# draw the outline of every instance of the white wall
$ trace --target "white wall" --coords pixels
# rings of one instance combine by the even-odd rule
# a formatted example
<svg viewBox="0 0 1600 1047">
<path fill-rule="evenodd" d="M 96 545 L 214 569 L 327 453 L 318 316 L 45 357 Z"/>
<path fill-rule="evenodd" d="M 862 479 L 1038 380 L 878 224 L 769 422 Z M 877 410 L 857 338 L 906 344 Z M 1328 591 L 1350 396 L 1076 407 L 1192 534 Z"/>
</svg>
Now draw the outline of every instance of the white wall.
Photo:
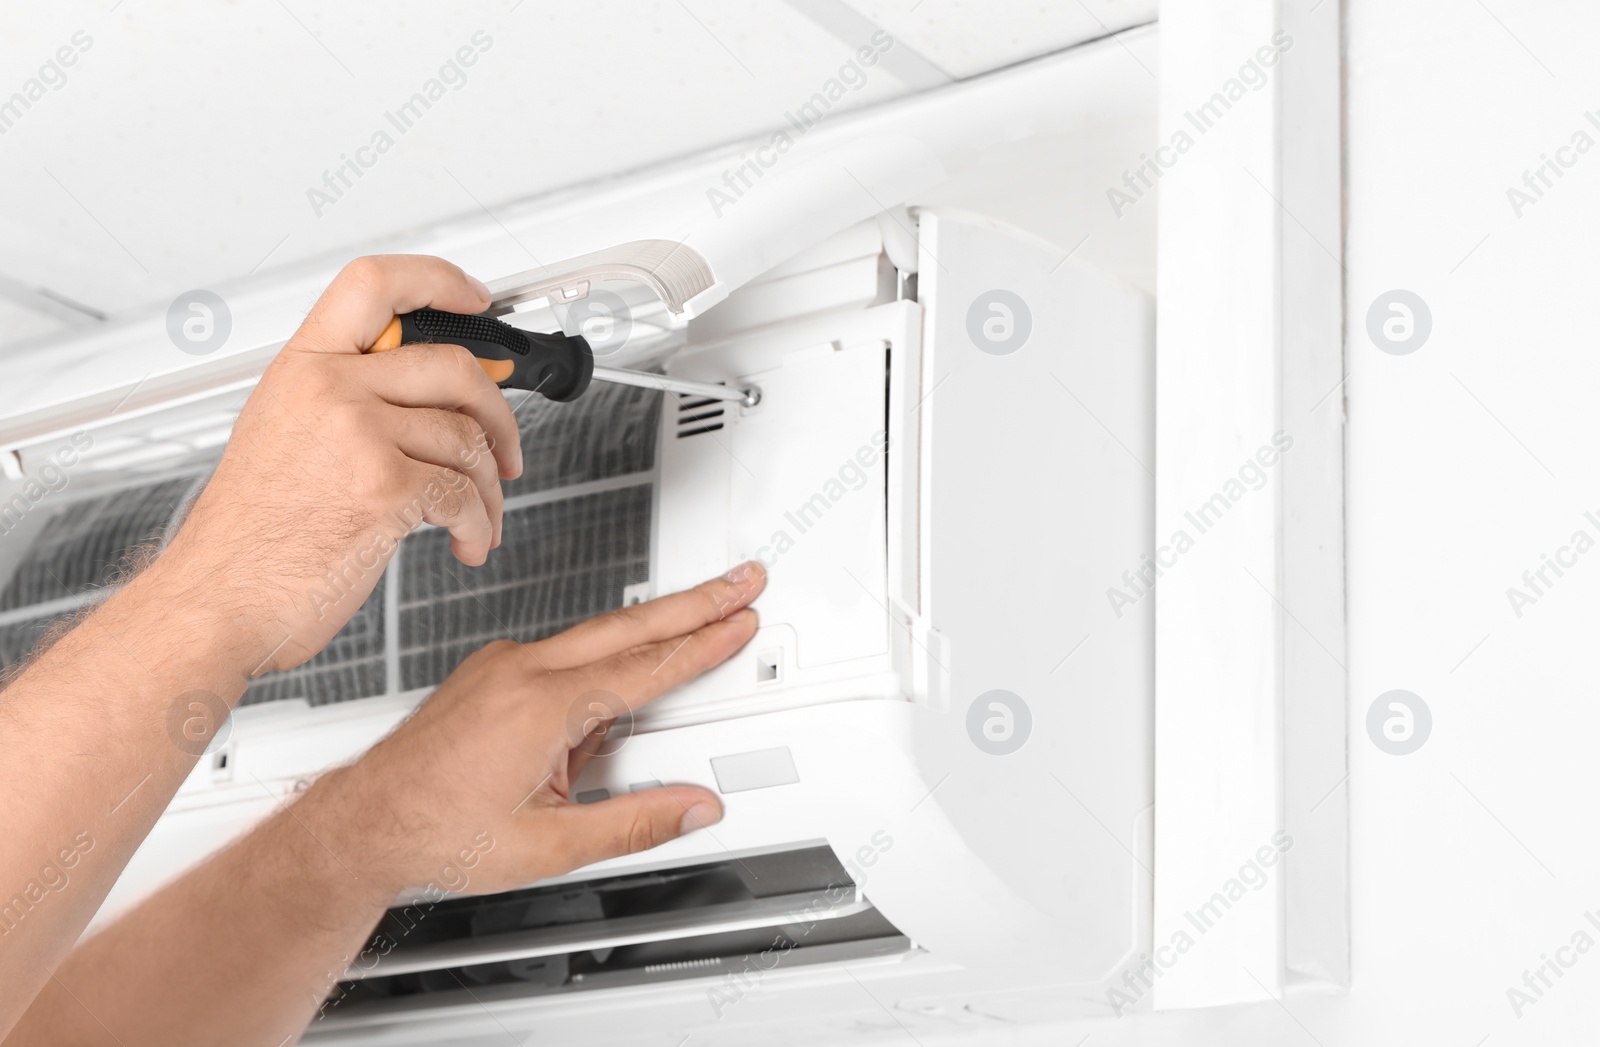
<svg viewBox="0 0 1600 1047">
<path fill-rule="evenodd" d="M 1600 130 L 1583 117 L 1600 102 L 1600 79 L 1590 46 L 1600 35 L 1600 10 L 1583 3 L 1391 3 L 1357 0 L 1349 4 L 1348 289 L 1349 508 L 1354 962 L 1357 977 L 1348 1018 L 1305 1018 L 1315 1031 L 1426 1021 L 1440 1043 L 1544 1044 L 1592 1037 L 1600 1012 L 1600 949 L 1579 959 L 1541 1000 L 1516 1016 L 1505 992 L 1582 929 L 1600 939 L 1583 914 L 1600 906 L 1600 852 L 1589 835 L 1595 796 L 1597 626 L 1600 622 L 1600 554 L 1582 558 L 1535 604 L 1514 615 L 1505 591 L 1581 528 L 1600 540 L 1585 511 L 1599 508 L 1596 331 L 1596 233 L 1600 231 Z M 1365 706 L 1392 687 L 1415 691 L 1433 711 L 1433 736 L 1411 756 L 1387 756 L 1367 741 Z M 1429 305 L 1434 327 L 1420 350 L 1399 357 L 1376 350 L 1365 329 L 1369 303 L 1392 288 L 1412 289 Z M 1582 128 L 1597 145 L 1518 217 L 1506 192 Z"/>
<path fill-rule="evenodd" d="M 1097 1020 L 987 1043 L 1089 1044 L 1460 1044 L 1463 1047 L 1592 1042 L 1600 1025 L 1600 851 L 1593 838 L 1600 752 L 1600 544 L 1577 560 L 1517 617 L 1506 593 L 1581 530 L 1600 543 L 1600 12 L 1593 4 L 1490 0 L 1347 0 L 1347 393 L 1353 984 L 1347 996 L 1289 996 L 1285 1003 Z M 1367 709 L 1382 692 L 1405 688 L 1419 696 L 1432 714 L 1432 732 L 1410 755 L 1388 755 L 1368 738 Z M 1431 311 L 1432 331 L 1418 350 L 1402 356 L 1380 351 L 1366 332 L 1371 303 L 1393 288 L 1414 291 Z M 1506 192 L 1583 130 L 1594 144 L 1519 213 Z M 1507 993 L 1549 958 L 1572 962 L 1518 1017 Z M 1587 955 L 1568 948 L 1580 931 L 1597 943 Z"/>
</svg>

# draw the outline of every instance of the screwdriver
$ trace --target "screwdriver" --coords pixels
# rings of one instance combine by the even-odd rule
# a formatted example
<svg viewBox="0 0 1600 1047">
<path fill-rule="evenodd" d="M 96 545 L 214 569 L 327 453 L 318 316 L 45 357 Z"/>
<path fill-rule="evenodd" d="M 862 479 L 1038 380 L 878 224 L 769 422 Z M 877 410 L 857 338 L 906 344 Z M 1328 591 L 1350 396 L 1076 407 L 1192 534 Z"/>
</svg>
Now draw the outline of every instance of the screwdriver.
<svg viewBox="0 0 1600 1047">
<path fill-rule="evenodd" d="M 591 347 L 583 336 L 527 332 L 491 317 L 423 308 L 394 317 L 367 352 L 382 352 L 417 343 L 459 344 L 473 354 L 487 375 L 501 387 L 534 391 L 554 402 L 570 402 L 583 395 L 593 380 L 738 403 L 751 408 L 760 401 L 760 392 L 754 387 L 739 389 L 719 384 L 677 379 L 653 373 L 595 366 Z"/>
</svg>

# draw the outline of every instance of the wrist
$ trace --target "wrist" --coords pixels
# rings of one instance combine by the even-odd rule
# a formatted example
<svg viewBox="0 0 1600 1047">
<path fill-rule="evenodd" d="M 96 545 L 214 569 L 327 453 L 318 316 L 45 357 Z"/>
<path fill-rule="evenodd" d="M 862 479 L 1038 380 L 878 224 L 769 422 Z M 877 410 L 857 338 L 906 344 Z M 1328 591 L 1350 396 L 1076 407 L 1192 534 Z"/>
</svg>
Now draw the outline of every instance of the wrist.
<svg viewBox="0 0 1600 1047">
<path fill-rule="evenodd" d="M 364 795 L 354 767 L 344 765 L 323 774 L 282 814 L 290 827 L 299 826 L 302 848 L 323 843 L 321 859 L 331 858 L 340 876 L 334 877 L 340 888 L 376 902 L 383 909 L 410 885 L 401 860 L 404 848 L 398 845 L 402 832 L 386 805 L 375 804 Z"/>
<path fill-rule="evenodd" d="M 333 934 L 346 955 L 328 964 L 324 979 L 312 989 L 319 997 L 331 991 L 392 902 L 396 892 L 365 873 L 338 821 L 328 816 L 337 812 L 318 803 L 310 791 L 287 802 L 219 857 L 223 868 L 212 878 L 228 884 L 228 896 L 249 898 L 253 908 L 265 913 L 294 911 L 297 934 L 310 938 Z"/>
<path fill-rule="evenodd" d="M 162 624 L 147 656 L 140 660 L 156 675 L 167 677 L 180 689 L 201 688 L 218 694 L 231 705 L 240 697 L 249 678 L 261 671 L 279 641 L 272 640 L 268 616 L 241 596 L 236 572 L 229 572 L 225 565 L 207 565 L 175 545 L 156 559 L 117 595 L 115 613 Z"/>
</svg>

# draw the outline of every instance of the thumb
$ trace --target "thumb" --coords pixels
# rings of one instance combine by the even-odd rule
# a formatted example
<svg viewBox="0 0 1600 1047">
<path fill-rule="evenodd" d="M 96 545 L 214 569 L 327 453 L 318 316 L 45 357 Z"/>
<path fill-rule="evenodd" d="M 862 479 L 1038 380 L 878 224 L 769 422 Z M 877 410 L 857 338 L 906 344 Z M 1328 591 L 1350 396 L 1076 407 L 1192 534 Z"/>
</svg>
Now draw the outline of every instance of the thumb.
<svg viewBox="0 0 1600 1047">
<path fill-rule="evenodd" d="M 589 804 L 574 804 L 563 808 L 559 831 L 565 836 L 563 851 L 571 857 L 573 868 L 650 849 L 687 833 L 717 823 L 722 817 L 722 807 L 715 794 L 704 788 L 689 786 L 670 786 L 654 788 Z"/>
</svg>

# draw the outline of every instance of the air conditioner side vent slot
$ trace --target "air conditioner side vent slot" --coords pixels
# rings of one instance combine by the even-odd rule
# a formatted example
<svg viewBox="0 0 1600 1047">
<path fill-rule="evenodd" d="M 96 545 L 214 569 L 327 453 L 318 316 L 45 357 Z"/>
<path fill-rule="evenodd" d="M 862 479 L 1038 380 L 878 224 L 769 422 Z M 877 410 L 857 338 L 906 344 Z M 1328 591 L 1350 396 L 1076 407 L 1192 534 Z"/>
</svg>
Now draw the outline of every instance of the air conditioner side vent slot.
<svg viewBox="0 0 1600 1047">
<path fill-rule="evenodd" d="M 681 439 L 723 429 L 726 409 L 725 401 L 679 393 L 676 423 L 676 437 Z"/>
</svg>

